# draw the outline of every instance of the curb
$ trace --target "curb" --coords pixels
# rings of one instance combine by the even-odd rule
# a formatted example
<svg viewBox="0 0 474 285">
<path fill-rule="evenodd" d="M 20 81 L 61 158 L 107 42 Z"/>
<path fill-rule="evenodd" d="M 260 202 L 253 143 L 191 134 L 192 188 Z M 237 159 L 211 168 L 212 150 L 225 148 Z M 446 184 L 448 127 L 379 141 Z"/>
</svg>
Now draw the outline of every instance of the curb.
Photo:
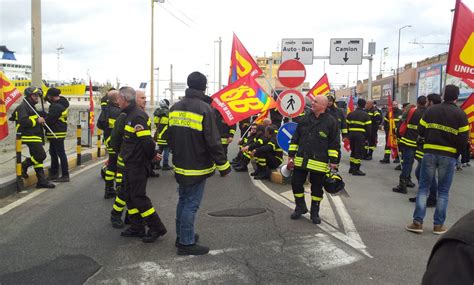
<svg viewBox="0 0 474 285">
<path fill-rule="evenodd" d="M 12 175 L 5 177 L 3 182 L 0 185 L 0 199 L 19 192 L 17 190 L 16 175 L 12 173 Z M 81 165 L 87 162 L 98 159 L 97 154 L 97 148 L 90 148 L 83 151 L 81 157 Z M 29 178 L 25 179 L 22 179 L 23 183 L 23 189 L 24 189 L 33 185 L 36 184 L 37 180 L 34 170 L 31 170 L 28 172 Z M 77 153 L 73 153 L 69 155 L 68 161 L 69 169 L 70 171 L 78 167 L 77 162 Z M 44 172 L 47 177 L 49 173 L 50 162 L 45 165 Z M 105 148 L 101 148 L 101 156 L 99 159 L 106 157 L 106 152 Z"/>
</svg>

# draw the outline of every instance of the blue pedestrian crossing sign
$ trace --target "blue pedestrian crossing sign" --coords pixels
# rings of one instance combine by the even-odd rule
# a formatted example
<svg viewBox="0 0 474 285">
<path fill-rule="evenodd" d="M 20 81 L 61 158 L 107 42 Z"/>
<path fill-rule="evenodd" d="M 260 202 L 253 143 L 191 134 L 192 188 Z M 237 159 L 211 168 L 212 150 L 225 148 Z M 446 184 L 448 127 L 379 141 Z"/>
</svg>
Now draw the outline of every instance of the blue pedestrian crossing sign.
<svg viewBox="0 0 474 285">
<path fill-rule="evenodd" d="M 280 127 L 278 132 L 277 135 L 277 141 L 279 146 L 287 153 L 288 153 L 289 147 L 292 137 L 295 132 L 297 127 L 297 123 L 293 122 L 288 122 Z"/>
</svg>

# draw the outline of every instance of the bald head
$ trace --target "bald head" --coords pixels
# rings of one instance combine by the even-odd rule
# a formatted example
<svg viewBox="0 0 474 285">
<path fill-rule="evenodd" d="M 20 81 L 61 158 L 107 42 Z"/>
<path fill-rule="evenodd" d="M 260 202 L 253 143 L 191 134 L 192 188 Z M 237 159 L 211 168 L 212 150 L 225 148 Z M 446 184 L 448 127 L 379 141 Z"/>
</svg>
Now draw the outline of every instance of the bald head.
<svg viewBox="0 0 474 285">
<path fill-rule="evenodd" d="M 146 96 L 144 92 L 145 91 L 140 90 L 136 90 L 136 99 L 135 99 L 137 106 L 144 110 L 145 110 L 146 104 Z"/>
<path fill-rule="evenodd" d="M 328 105 L 328 100 L 327 96 L 323 95 L 317 95 L 312 103 L 312 109 L 313 113 L 317 116 L 319 116 L 319 114 L 324 113 Z"/>
<path fill-rule="evenodd" d="M 262 123 L 262 125 L 266 127 L 271 125 L 272 124 L 272 120 L 269 118 L 265 118 Z"/>
</svg>

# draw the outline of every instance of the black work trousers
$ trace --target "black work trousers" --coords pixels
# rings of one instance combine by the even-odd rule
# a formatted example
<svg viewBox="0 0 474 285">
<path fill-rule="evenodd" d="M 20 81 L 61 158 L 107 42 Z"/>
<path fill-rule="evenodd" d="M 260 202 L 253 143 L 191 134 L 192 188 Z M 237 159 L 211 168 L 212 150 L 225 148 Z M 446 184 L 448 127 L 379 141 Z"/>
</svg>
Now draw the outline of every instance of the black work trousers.
<svg viewBox="0 0 474 285">
<path fill-rule="evenodd" d="M 34 169 L 37 170 L 42 170 L 44 167 L 43 163 L 46 158 L 46 153 L 45 151 L 42 143 L 26 143 L 27 146 L 29 150 L 30 156 L 31 157 L 26 158 L 26 162 L 25 160 L 27 166 L 32 165 L 33 165 Z"/>
<path fill-rule="evenodd" d="M 349 137 L 351 150 L 350 161 L 350 165 L 352 169 L 359 169 L 361 164 L 361 160 L 365 155 L 365 142 L 366 138 L 364 133 L 360 132 L 350 132 Z"/>
<path fill-rule="evenodd" d="M 126 162 L 124 177 L 125 175 L 125 186 L 127 189 L 128 198 L 124 200 L 127 204 L 129 214 L 131 220 L 137 220 L 141 217 L 153 231 L 163 231 L 165 228 L 152 203 L 146 193 L 146 188 L 148 175 L 151 171 L 149 161 L 148 163 L 138 164 L 127 164 Z"/>
<path fill-rule="evenodd" d="M 65 150 L 64 143 L 64 139 L 49 139 L 50 146 L 49 147 L 49 151 L 51 159 L 51 166 L 50 170 L 51 172 L 50 174 L 54 175 L 58 174 L 59 170 L 59 160 L 61 164 L 61 175 L 64 177 L 69 177 L 68 162 L 67 156 Z"/>
<path fill-rule="evenodd" d="M 323 185 L 325 178 L 326 174 L 319 172 L 314 172 L 307 170 L 303 169 L 295 168 L 292 175 L 292 180 L 291 182 L 293 193 L 295 197 L 295 202 L 296 206 L 302 208 L 306 208 L 306 204 L 304 198 L 304 184 L 306 181 L 308 174 L 310 175 L 312 208 L 313 205 L 318 207 L 317 211 L 319 211 L 319 203 L 323 197 Z"/>
<path fill-rule="evenodd" d="M 369 137 L 368 136 L 368 141 L 366 151 L 367 149 L 367 155 L 372 155 L 376 148 L 377 144 L 378 136 L 378 132 L 377 134 L 378 129 L 377 128 L 373 128 Z"/>
</svg>

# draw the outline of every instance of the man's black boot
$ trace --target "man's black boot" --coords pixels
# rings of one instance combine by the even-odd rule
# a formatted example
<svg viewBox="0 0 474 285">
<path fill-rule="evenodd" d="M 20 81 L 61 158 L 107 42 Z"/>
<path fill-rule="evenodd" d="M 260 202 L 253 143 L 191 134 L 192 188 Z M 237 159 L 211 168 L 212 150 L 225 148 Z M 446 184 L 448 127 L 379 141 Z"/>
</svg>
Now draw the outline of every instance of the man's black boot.
<svg viewBox="0 0 474 285">
<path fill-rule="evenodd" d="M 254 179 L 258 180 L 269 179 L 270 179 L 271 173 L 271 171 L 268 166 L 262 166 L 262 169 L 260 173 L 254 176 Z"/>
<path fill-rule="evenodd" d="M 407 187 L 410 188 L 414 188 L 416 186 L 414 182 L 413 183 L 409 177 L 407 180 Z"/>
<path fill-rule="evenodd" d="M 116 193 L 114 186 L 114 181 L 112 180 L 105 182 L 105 188 L 104 199 L 110 199 L 115 197 Z"/>
<path fill-rule="evenodd" d="M 390 154 L 385 154 L 383 159 L 379 161 L 380 163 L 385 164 L 389 164 L 390 162 Z"/>
<path fill-rule="evenodd" d="M 39 169 L 35 169 L 38 181 L 37 180 L 36 188 L 55 188 L 55 184 L 52 183 L 47 180 L 43 169 L 41 168 L 37 168 Z"/>
<path fill-rule="evenodd" d="M 50 181 L 55 180 L 59 178 L 59 174 L 57 173 L 52 173 L 50 172 L 47 177 L 47 180 Z"/>
<path fill-rule="evenodd" d="M 396 170 L 401 171 L 402 169 L 402 168 L 401 164 L 399 164 L 393 169 Z"/>
<path fill-rule="evenodd" d="M 70 182 L 70 179 L 68 175 L 64 176 L 66 175 L 62 175 L 62 176 L 53 180 L 53 182 Z"/>
<path fill-rule="evenodd" d="M 410 199 L 409 197 L 409 202 L 416 202 L 416 197 L 411 197 Z"/>
<path fill-rule="evenodd" d="M 236 165 L 234 168 L 235 171 L 238 172 L 247 172 L 248 170 L 247 165 L 243 164 L 238 164 L 240 165 Z"/>
<path fill-rule="evenodd" d="M 22 177 L 26 179 L 29 177 L 28 173 L 28 169 L 32 164 L 32 162 L 30 158 L 27 158 L 21 163 L 22 167 Z"/>
<path fill-rule="evenodd" d="M 184 245 L 178 244 L 178 248 L 177 253 L 179 255 L 204 255 L 209 253 L 209 247 L 205 246 L 202 246 L 195 243 L 196 244 L 190 245 Z"/>
<path fill-rule="evenodd" d="M 124 227 L 124 224 L 122 220 L 121 215 L 120 216 L 112 214 L 110 219 L 111 221 L 112 227 L 115 228 L 120 229 Z"/>
<path fill-rule="evenodd" d="M 395 186 L 397 187 L 392 188 L 392 191 L 398 193 L 407 194 L 407 183 L 405 178 L 400 178 L 399 181 L 399 185 Z"/>
<path fill-rule="evenodd" d="M 195 233 L 194 240 L 195 238 L 195 242 L 196 244 L 199 240 L 199 234 Z M 175 243 L 175 247 L 178 247 L 179 245 L 179 237 L 176 237 Z"/>
<path fill-rule="evenodd" d="M 121 232 L 121 236 L 126 237 L 135 237 L 142 238 L 144 237 L 146 233 L 145 226 L 141 225 L 140 226 L 136 225 L 133 225 L 128 228 L 125 231 Z"/>
<path fill-rule="evenodd" d="M 297 197 L 299 198 L 295 198 L 295 202 L 296 206 L 294 211 L 291 215 L 290 218 L 294 220 L 299 219 L 300 219 L 302 215 L 307 213 L 308 211 L 304 197 Z"/>
<path fill-rule="evenodd" d="M 392 162 L 396 163 L 400 163 L 400 160 L 398 156 L 394 159 L 394 161 Z"/>
<path fill-rule="evenodd" d="M 156 212 L 151 215 L 147 217 L 146 218 L 145 220 L 150 229 L 148 230 L 147 234 L 143 237 L 142 241 L 145 243 L 150 243 L 154 242 L 161 236 L 165 235 L 167 232 L 167 230 L 157 213 Z"/>
<path fill-rule="evenodd" d="M 360 164 L 358 165 L 356 165 L 354 171 L 353 169 L 352 175 L 357 176 L 364 176 L 367 174 L 365 173 L 364 172 L 360 170 Z"/>
<path fill-rule="evenodd" d="M 320 201 L 312 201 L 311 206 L 311 215 L 310 213 L 311 220 L 313 224 L 320 224 L 321 222 L 321 220 L 319 216 L 320 205 Z"/>
</svg>

